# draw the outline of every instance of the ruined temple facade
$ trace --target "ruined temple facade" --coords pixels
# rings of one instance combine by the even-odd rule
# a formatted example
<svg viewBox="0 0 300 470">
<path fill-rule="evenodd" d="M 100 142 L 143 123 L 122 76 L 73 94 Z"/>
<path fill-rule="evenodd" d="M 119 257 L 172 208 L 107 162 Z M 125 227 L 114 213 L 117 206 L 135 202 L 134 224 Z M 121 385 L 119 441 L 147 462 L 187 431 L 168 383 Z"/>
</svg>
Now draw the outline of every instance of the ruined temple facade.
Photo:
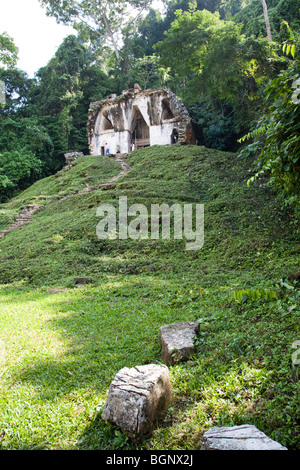
<svg viewBox="0 0 300 470">
<path fill-rule="evenodd" d="M 195 144 L 192 123 L 187 110 L 171 91 L 165 88 L 141 91 L 140 87 L 136 84 L 134 88 L 128 90 L 124 90 L 120 96 L 111 95 L 106 99 L 99 101 L 90 104 L 88 122 L 88 136 L 90 155 L 98 155 L 124 153 L 128 153 L 132 150 L 154 145 L 163 145 L 179 143 L 184 144 Z"/>
</svg>

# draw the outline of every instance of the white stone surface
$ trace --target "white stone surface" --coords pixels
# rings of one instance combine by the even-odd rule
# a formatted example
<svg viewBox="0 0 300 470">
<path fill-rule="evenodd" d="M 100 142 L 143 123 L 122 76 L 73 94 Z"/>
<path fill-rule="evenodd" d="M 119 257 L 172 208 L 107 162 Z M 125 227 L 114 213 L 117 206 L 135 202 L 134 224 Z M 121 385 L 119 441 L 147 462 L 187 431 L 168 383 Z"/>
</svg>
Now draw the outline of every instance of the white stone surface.
<svg viewBox="0 0 300 470">
<path fill-rule="evenodd" d="M 158 126 L 154 126 L 150 127 L 150 144 L 153 145 L 167 145 L 171 144 L 171 135 L 174 128 L 174 122 L 170 122 L 168 123 L 162 123 L 162 124 Z"/>
<path fill-rule="evenodd" d="M 110 154 L 116 154 L 118 146 L 121 154 L 130 152 L 130 133 L 127 131 L 120 132 L 116 132 L 113 130 L 102 131 L 101 135 L 95 135 L 94 140 L 94 150 L 93 155 L 99 155 L 103 154 L 101 147 L 103 147 L 105 155 L 108 148 Z"/>
<path fill-rule="evenodd" d="M 239 425 L 241 426 L 227 427 L 213 427 L 206 432 L 203 437 L 201 450 L 287 450 L 287 448 L 269 438 L 262 432 L 252 425 Z"/>
</svg>

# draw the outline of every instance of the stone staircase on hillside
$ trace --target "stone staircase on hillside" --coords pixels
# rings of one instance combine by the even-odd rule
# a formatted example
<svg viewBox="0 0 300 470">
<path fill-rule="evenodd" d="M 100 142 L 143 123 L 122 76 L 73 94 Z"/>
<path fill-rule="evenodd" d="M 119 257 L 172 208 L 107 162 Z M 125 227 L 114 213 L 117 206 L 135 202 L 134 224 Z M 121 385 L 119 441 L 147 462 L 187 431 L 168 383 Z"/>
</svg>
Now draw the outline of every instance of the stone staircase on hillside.
<svg viewBox="0 0 300 470">
<path fill-rule="evenodd" d="M 115 176 L 108 180 L 106 182 L 99 185 L 87 187 L 82 190 L 79 191 L 78 194 L 86 193 L 89 192 L 103 188 L 107 187 L 114 183 L 120 178 L 126 174 L 130 169 L 130 166 L 127 164 L 126 159 L 128 155 L 129 154 L 123 153 L 125 154 L 117 154 L 115 160 L 116 162 L 120 163 L 121 167 L 121 171 Z"/>
<path fill-rule="evenodd" d="M 6 229 L 0 231 L 0 239 L 6 235 L 14 230 L 19 228 L 29 223 L 33 214 L 45 206 L 41 204 L 31 204 L 23 207 L 20 212 L 15 218 L 15 222 L 10 226 Z M 98 190 L 102 188 L 107 188 L 114 183 L 123 176 L 130 170 L 130 166 L 126 163 L 126 159 L 129 154 L 117 154 L 115 160 L 117 162 L 121 165 L 121 171 L 117 175 L 103 183 L 99 185 L 87 187 L 77 193 L 80 194 Z M 66 170 L 70 169 L 73 163 L 74 157 L 72 161 L 71 159 L 65 169 Z M 65 196 L 60 199 L 68 198 L 70 196 Z M 73 157 L 73 153 L 69 155 Z"/>
<path fill-rule="evenodd" d="M 0 232 L 0 238 L 2 238 L 7 234 L 14 230 L 19 228 L 29 223 L 33 214 L 35 213 L 43 207 L 43 205 L 35 204 L 30 204 L 32 205 L 27 205 L 23 207 L 21 211 L 15 218 L 15 222 L 6 229 L 1 231 Z"/>
</svg>

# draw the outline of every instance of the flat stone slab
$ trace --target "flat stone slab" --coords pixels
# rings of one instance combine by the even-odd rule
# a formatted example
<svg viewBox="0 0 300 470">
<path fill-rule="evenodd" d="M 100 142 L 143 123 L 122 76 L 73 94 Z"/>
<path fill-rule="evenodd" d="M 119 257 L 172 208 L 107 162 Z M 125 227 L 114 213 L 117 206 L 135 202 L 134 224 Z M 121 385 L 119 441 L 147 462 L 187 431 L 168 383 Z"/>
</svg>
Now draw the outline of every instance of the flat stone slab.
<svg viewBox="0 0 300 470">
<path fill-rule="evenodd" d="M 103 420 L 107 420 L 115 424 L 120 427 L 122 431 L 127 432 L 129 436 L 134 438 L 152 431 L 159 417 L 166 412 L 172 401 L 172 389 L 170 381 L 168 368 L 164 365 L 149 364 L 149 365 L 138 366 L 131 368 L 126 367 L 120 370 L 116 375 L 109 388 L 108 397 L 101 416 Z"/>
<path fill-rule="evenodd" d="M 74 277 L 73 281 L 77 284 L 85 284 L 90 283 L 94 280 L 90 277 Z"/>
<path fill-rule="evenodd" d="M 206 432 L 203 436 L 201 450 L 287 450 L 287 448 L 266 436 L 263 432 L 259 431 L 254 425 L 239 425 L 241 426 L 227 427 L 213 427 Z"/>
<path fill-rule="evenodd" d="M 160 336 L 162 347 L 162 354 L 163 362 L 169 366 L 170 366 L 182 361 L 186 361 L 194 352 L 194 346 L 195 338 L 199 330 L 199 322 L 184 321 L 164 326 L 160 328 Z"/>
</svg>

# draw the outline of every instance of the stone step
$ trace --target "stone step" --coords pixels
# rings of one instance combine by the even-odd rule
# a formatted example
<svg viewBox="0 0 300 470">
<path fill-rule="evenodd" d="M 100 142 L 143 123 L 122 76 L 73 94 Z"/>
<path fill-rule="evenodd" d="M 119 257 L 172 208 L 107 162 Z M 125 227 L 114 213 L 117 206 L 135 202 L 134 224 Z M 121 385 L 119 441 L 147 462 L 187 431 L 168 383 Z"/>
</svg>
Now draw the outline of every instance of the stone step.
<svg viewBox="0 0 300 470">
<path fill-rule="evenodd" d="M 244 424 L 244 425 L 229 427 L 211 427 L 203 436 L 201 450 L 279 450 L 287 450 L 287 448 L 267 437 L 264 433 L 260 431 L 253 425 Z"/>
<path fill-rule="evenodd" d="M 199 329 L 199 322 L 185 321 L 167 325 L 160 328 L 160 336 L 162 347 L 162 354 L 163 362 L 169 366 L 173 365 L 179 362 L 186 361 L 194 352 L 194 341 Z"/>
</svg>

